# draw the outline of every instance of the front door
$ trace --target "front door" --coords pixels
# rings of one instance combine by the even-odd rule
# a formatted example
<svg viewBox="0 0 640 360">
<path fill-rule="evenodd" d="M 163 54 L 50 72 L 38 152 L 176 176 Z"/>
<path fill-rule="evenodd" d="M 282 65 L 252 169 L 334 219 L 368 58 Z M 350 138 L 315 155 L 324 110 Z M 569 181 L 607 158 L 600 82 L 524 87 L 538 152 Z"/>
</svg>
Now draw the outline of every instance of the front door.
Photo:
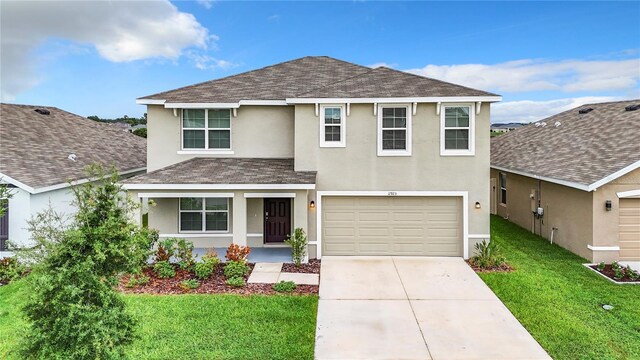
<svg viewBox="0 0 640 360">
<path fill-rule="evenodd" d="M 265 220 L 264 229 L 264 237 L 265 243 L 274 243 L 283 242 L 291 233 L 291 198 L 264 198 L 264 205 Z"/>
</svg>

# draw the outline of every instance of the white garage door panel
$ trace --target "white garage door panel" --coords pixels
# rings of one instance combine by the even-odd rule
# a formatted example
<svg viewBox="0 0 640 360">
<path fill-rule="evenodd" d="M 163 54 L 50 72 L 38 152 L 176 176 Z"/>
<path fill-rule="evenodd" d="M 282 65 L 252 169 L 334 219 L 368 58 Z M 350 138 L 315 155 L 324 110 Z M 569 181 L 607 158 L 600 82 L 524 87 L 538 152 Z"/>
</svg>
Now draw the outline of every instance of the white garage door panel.
<svg viewBox="0 0 640 360">
<path fill-rule="evenodd" d="M 415 255 L 462 256 L 462 228 L 461 199 L 453 197 L 325 197 L 323 201 L 322 245 L 324 255 Z"/>
<path fill-rule="evenodd" d="M 620 199 L 619 220 L 619 234 L 620 260 L 625 261 L 640 261 L 640 199 Z"/>
</svg>

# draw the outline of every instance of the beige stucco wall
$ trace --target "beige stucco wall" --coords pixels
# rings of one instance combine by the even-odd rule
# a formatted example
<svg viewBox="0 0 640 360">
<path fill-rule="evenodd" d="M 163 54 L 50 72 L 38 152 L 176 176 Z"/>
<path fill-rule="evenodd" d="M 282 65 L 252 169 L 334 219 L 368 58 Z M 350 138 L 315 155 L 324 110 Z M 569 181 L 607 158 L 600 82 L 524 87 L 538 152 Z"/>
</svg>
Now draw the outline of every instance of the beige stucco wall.
<svg viewBox="0 0 640 360">
<path fill-rule="evenodd" d="M 588 192 L 511 173 L 507 173 L 507 202 L 506 206 L 497 199 L 497 213 L 531 232 L 535 228 L 535 233 L 545 238 L 550 239 L 552 228 L 556 228 L 553 242 L 591 261 L 593 252 L 587 248 L 593 236 L 592 194 Z M 531 211 L 531 205 L 530 194 L 532 189 L 539 190 L 540 205 L 544 208 L 544 215 L 542 219 L 535 219 Z M 499 190 L 499 180 L 498 171 L 491 169 L 491 177 L 496 179 L 496 184 Z M 499 197 L 500 191 L 496 191 Z"/>
<path fill-rule="evenodd" d="M 148 133 L 147 144 L 147 170 L 152 171 L 164 167 L 195 157 L 203 157 L 210 156 L 266 158 L 293 158 L 293 128 L 294 107 L 282 106 L 243 106 L 237 110 L 237 117 L 231 117 L 232 149 L 234 153 L 229 155 L 193 154 L 177 154 L 181 149 L 181 133 L 180 110 L 177 117 L 173 115 L 173 109 L 166 109 L 162 106 L 156 105 L 151 105 L 147 107 L 148 119 L 147 129 Z"/>
<path fill-rule="evenodd" d="M 489 126 L 490 104 L 483 104 L 479 115 L 476 115 L 475 136 L 475 156 L 440 156 L 440 117 L 436 113 L 436 104 L 419 104 L 416 115 L 412 117 L 412 156 L 386 157 L 377 155 L 377 118 L 373 113 L 373 104 L 351 104 L 350 114 L 346 119 L 346 148 L 320 148 L 319 143 L 319 117 L 315 115 L 315 107 L 311 105 L 297 105 L 295 109 L 295 158 L 296 170 L 314 170 L 318 172 L 316 190 L 323 191 L 353 190 L 368 191 L 468 191 L 469 234 L 489 234 Z M 310 238 L 315 240 L 315 210 L 310 216 Z M 481 202 L 481 209 L 475 209 L 475 201 Z M 310 199 L 315 199 L 315 195 L 312 191 Z M 470 240 L 470 249 L 474 242 Z"/>
</svg>

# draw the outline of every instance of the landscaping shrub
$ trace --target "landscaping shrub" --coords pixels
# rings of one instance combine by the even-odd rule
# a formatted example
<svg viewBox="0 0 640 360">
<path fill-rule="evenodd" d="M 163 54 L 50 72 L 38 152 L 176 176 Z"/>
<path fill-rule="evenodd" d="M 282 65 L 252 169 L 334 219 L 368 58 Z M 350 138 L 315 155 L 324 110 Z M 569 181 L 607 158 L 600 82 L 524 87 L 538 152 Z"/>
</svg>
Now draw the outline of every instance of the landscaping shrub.
<svg viewBox="0 0 640 360">
<path fill-rule="evenodd" d="M 167 261 L 160 261 L 155 264 L 153 268 L 157 275 L 161 278 L 171 278 L 175 277 L 176 273 L 176 272 L 172 264 L 171 264 Z"/>
<path fill-rule="evenodd" d="M 188 279 L 182 281 L 179 286 L 183 289 L 186 290 L 192 290 L 198 288 L 200 285 L 199 281 L 198 281 L 195 279 Z"/>
<path fill-rule="evenodd" d="M 232 243 L 228 248 L 225 256 L 228 261 L 242 262 L 246 262 L 249 254 L 251 250 L 248 246 L 241 246 Z"/>
<path fill-rule="evenodd" d="M 194 272 L 197 277 L 203 280 L 209 278 L 213 273 L 218 265 L 219 265 L 220 261 L 215 252 L 209 252 L 202 257 L 202 261 L 195 264 L 194 268 Z"/>
<path fill-rule="evenodd" d="M 500 268 L 507 265 L 506 260 L 501 253 L 501 251 L 496 242 L 492 241 L 488 242 L 485 240 L 475 245 L 476 254 L 470 259 L 470 263 L 475 266 L 482 269 L 487 269 Z"/>
<path fill-rule="evenodd" d="M 617 261 L 615 261 L 611 263 L 611 266 L 614 271 L 617 269 L 622 269 L 622 268 Z"/>
<path fill-rule="evenodd" d="M 170 262 L 171 257 L 175 256 L 175 245 L 178 239 L 174 238 L 168 238 L 163 240 L 158 243 L 158 247 L 156 253 L 155 261 L 160 262 L 165 261 Z"/>
<path fill-rule="evenodd" d="M 307 251 L 308 240 L 304 231 L 302 228 L 296 228 L 293 234 L 284 241 L 291 246 L 292 258 L 293 263 L 298 267 L 304 261 Z"/>
<path fill-rule="evenodd" d="M 7 257 L 0 259 L 0 284 L 9 282 L 23 275 L 26 269 L 16 258 L 12 257 Z"/>
<path fill-rule="evenodd" d="M 606 267 L 605 262 L 601 262 L 597 265 L 597 269 L 602 272 L 605 268 Z"/>
<path fill-rule="evenodd" d="M 228 278 L 226 282 L 229 286 L 236 287 L 242 287 L 246 285 L 245 281 L 243 277 L 230 277 L 232 278 Z"/>
<path fill-rule="evenodd" d="M 284 281 L 284 280 L 274 284 L 272 288 L 277 292 L 292 292 L 297 288 L 296 284 L 292 281 Z"/>
<path fill-rule="evenodd" d="M 193 254 L 194 246 L 192 242 L 186 240 L 181 238 L 182 239 L 177 239 L 175 251 L 175 257 L 177 262 L 181 269 L 191 269 L 195 262 L 195 258 Z"/>
<path fill-rule="evenodd" d="M 237 277 L 242 278 L 247 275 L 248 275 L 250 271 L 250 267 L 241 261 L 228 261 L 225 265 L 224 270 L 224 274 L 227 279 L 229 279 Z"/>
<path fill-rule="evenodd" d="M 131 275 L 128 281 L 125 286 L 128 288 L 132 288 L 145 285 L 149 283 L 150 279 L 148 276 L 135 274 Z"/>
<path fill-rule="evenodd" d="M 633 281 L 638 281 L 640 278 L 640 272 L 634 270 L 629 266 L 627 266 L 626 271 L 627 276 Z"/>
<path fill-rule="evenodd" d="M 115 292 L 113 285 L 120 273 L 136 273 L 147 259 L 154 237 L 147 229 L 142 228 L 131 220 L 130 212 L 137 206 L 126 194 L 118 183 L 118 172 L 114 168 L 108 176 L 98 167 L 92 167 L 87 177 L 99 180 L 72 187 L 77 211 L 70 226 L 63 231 L 41 230 L 35 240 L 41 261 L 33 266 L 31 276 L 27 277 L 29 298 L 24 308 L 25 317 L 29 322 L 29 331 L 23 343 L 22 358 L 55 359 L 104 359 L 124 357 L 123 347 L 133 341 L 136 323 L 126 310 L 122 297 Z M 50 238 L 47 234 L 53 234 L 55 238 Z"/>
<path fill-rule="evenodd" d="M 613 269 L 614 271 L 614 278 L 618 280 L 624 278 L 624 272 L 623 268 L 619 267 Z"/>
</svg>

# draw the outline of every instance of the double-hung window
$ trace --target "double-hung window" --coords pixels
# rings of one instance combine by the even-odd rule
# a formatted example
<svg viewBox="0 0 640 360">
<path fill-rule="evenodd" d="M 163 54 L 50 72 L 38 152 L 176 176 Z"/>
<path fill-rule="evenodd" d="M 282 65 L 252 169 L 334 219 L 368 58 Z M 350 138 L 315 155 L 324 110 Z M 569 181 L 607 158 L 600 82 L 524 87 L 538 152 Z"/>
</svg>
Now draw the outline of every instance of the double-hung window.
<svg viewBox="0 0 640 360">
<path fill-rule="evenodd" d="M 228 222 L 229 214 L 229 202 L 227 198 L 180 198 L 179 209 L 179 214 L 180 232 L 228 232 L 229 228 Z"/>
<path fill-rule="evenodd" d="M 320 147 L 346 147 L 346 128 L 344 114 L 344 107 L 342 106 L 327 105 L 321 107 L 320 122 Z"/>
<path fill-rule="evenodd" d="M 507 201 L 507 176 L 504 172 L 499 174 L 500 184 L 500 203 L 506 205 Z"/>
<path fill-rule="evenodd" d="M 182 116 L 182 148 L 185 150 L 231 150 L 231 113 L 229 109 L 183 109 Z"/>
<path fill-rule="evenodd" d="M 409 106 L 380 106 L 378 110 L 378 156 L 411 156 L 411 114 Z"/>
<path fill-rule="evenodd" d="M 441 155 L 475 155 L 474 136 L 474 132 L 475 114 L 473 105 L 443 105 L 441 111 L 441 135 L 440 139 L 441 145 Z"/>
</svg>

